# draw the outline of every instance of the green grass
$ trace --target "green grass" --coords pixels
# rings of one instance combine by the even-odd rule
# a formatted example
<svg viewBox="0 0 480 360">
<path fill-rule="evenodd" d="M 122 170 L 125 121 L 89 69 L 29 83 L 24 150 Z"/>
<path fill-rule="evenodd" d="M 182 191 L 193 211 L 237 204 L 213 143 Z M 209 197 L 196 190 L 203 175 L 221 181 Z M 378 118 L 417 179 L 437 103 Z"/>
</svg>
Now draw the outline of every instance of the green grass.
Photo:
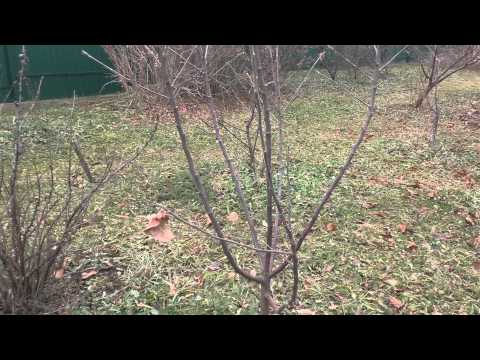
<svg viewBox="0 0 480 360">
<path fill-rule="evenodd" d="M 414 97 L 405 89 L 413 86 L 415 69 L 411 66 L 395 66 L 381 88 L 379 103 L 384 112 L 374 118 L 367 142 L 363 144 L 351 168 L 334 195 L 302 249 L 300 257 L 301 286 L 300 295 L 301 307 L 312 309 L 319 314 L 463 314 L 480 314 L 480 273 L 471 265 L 480 255 L 468 242 L 480 234 L 480 154 L 476 149 L 479 131 L 465 128 L 458 118 L 480 94 L 480 74 L 465 72 L 442 84 L 439 94 L 442 115 L 438 150 L 430 150 L 427 143 L 428 113 L 411 109 L 406 106 Z M 157 211 L 159 204 L 172 208 L 193 222 L 201 223 L 202 209 L 187 171 L 186 162 L 173 124 L 168 121 L 162 124 L 152 144 L 138 161 L 93 202 L 91 211 L 98 210 L 103 214 L 102 222 L 84 229 L 66 255 L 71 259 L 64 278 L 59 285 L 65 295 L 57 312 L 79 314 L 255 314 L 257 310 L 256 286 L 241 279 L 230 269 L 219 246 L 206 237 L 172 219 L 171 224 L 177 238 L 166 246 L 160 246 L 142 232 L 147 216 Z M 316 77 L 307 84 L 304 96 L 292 105 L 287 114 L 287 136 L 292 157 L 290 171 L 293 191 L 293 223 L 295 231 L 299 231 L 308 219 L 316 202 L 337 172 L 356 137 L 365 115 L 365 108 L 325 78 Z M 92 161 L 114 153 L 122 156 L 132 151 L 148 134 L 142 114 L 117 110 L 101 104 L 76 110 L 75 127 Z M 191 145 L 216 211 L 222 218 L 232 211 L 240 212 L 231 182 L 214 141 L 202 124 L 191 119 L 187 124 Z M 262 186 L 251 179 L 242 154 L 235 157 L 253 208 L 261 223 L 265 196 Z M 94 267 L 101 268 L 106 263 L 114 265 L 116 270 L 100 273 L 83 283 L 69 278 L 68 273 Z M 273 286 L 275 297 L 284 300 L 292 283 L 289 272 L 275 279 Z M 234 253 L 243 267 L 253 269 L 256 260 L 248 250 L 235 248 Z M 60 124 L 68 118 L 69 108 L 54 108 L 41 111 Z M 229 235 L 248 237 L 243 219 L 239 225 L 224 224 Z M 465 168 L 475 181 L 470 187 L 454 174 Z M 359 96 L 367 97 L 367 84 L 349 84 Z M 406 305 L 397 311 L 388 303 L 392 295 Z M 326 232 L 326 223 L 336 223 L 336 232 Z M 465 222 L 466 213 L 474 214 L 474 225 Z M 237 145 L 229 143 L 232 153 L 239 154 Z M 403 234 L 399 229 L 399 224 L 406 224 L 408 230 Z M 239 120 L 242 114 L 231 114 L 231 121 Z M 377 204 L 372 209 L 362 207 L 367 202 Z M 212 262 L 221 268 L 212 270 Z"/>
</svg>

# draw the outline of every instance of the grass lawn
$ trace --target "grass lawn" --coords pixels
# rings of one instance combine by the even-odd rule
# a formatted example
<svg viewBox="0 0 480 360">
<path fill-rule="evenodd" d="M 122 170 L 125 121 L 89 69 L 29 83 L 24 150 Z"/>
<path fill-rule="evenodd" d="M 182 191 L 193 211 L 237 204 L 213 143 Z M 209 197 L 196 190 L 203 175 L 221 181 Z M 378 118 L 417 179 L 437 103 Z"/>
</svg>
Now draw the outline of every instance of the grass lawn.
<svg viewBox="0 0 480 360">
<path fill-rule="evenodd" d="M 425 110 L 416 111 L 407 105 L 412 102 L 413 70 L 412 65 L 398 65 L 389 70 L 389 76 L 379 90 L 379 114 L 375 117 L 368 136 L 352 166 L 303 247 L 300 256 L 300 307 L 321 314 L 480 314 L 480 237 L 480 202 L 480 130 L 465 125 L 460 116 L 475 108 L 480 110 L 480 73 L 464 72 L 444 82 L 438 92 L 441 114 L 438 149 L 432 152 L 427 141 L 429 115 Z M 160 204 L 173 209 L 193 222 L 200 224 L 205 221 L 173 123 L 167 118 L 161 125 L 152 144 L 135 164 L 95 199 L 90 212 L 99 214 L 99 220 L 83 229 L 66 254 L 69 260 L 64 279 L 55 282 L 54 312 L 73 314 L 256 314 L 258 305 L 256 285 L 239 278 L 229 267 L 219 246 L 205 236 L 174 220 L 169 221 L 177 238 L 164 247 L 143 233 L 147 216 L 157 212 Z M 365 116 L 365 108 L 338 86 L 317 75 L 306 86 L 305 94 L 287 112 L 287 137 L 290 148 L 290 174 L 293 191 L 293 226 L 298 232 L 308 219 L 315 204 L 342 164 L 356 137 Z M 125 100 L 119 97 L 79 107 L 75 112 L 74 123 L 92 163 L 106 155 L 129 153 L 148 135 L 147 117 L 123 108 Z M 232 211 L 239 212 L 233 186 L 210 131 L 192 115 L 187 123 L 191 144 L 217 213 L 224 217 Z M 255 184 L 249 177 L 245 161 L 235 142 L 228 142 L 246 185 L 246 190 L 257 217 L 262 219 L 265 200 L 263 184 Z M 69 118 L 70 108 L 57 106 L 38 110 L 54 126 Z M 291 285 L 291 276 L 289 272 L 274 279 L 273 291 L 278 300 L 285 300 Z M 244 267 L 253 269 L 256 260 L 250 250 L 235 248 L 234 253 Z M 247 227 L 242 218 L 239 224 L 225 222 L 226 232 L 240 237 Z M 108 269 L 84 281 L 72 275 L 91 268 Z M 358 96 L 367 98 L 367 84 L 349 84 Z M 243 121 L 245 114 L 233 112 L 226 117 L 232 123 Z M 326 231 L 326 223 L 336 223 L 336 231 Z"/>
</svg>

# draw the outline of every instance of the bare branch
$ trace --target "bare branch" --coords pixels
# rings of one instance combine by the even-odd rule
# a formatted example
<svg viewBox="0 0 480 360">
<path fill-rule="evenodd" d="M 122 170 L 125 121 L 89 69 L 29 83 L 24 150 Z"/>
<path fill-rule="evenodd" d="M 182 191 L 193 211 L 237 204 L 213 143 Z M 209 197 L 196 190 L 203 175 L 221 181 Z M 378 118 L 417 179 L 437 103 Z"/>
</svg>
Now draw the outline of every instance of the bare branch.
<svg viewBox="0 0 480 360">
<path fill-rule="evenodd" d="M 198 226 L 188 221 L 181 217 L 172 210 L 168 209 L 161 205 L 161 209 L 165 211 L 177 220 L 210 237 L 219 241 L 225 241 L 232 244 L 258 252 L 267 253 L 273 253 L 285 255 L 290 255 L 292 253 L 278 250 L 265 249 L 259 248 L 253 247 L 255 246 L 246 245 L 244 239 L 240 239 L 234 240 L 230 237 L 225 237 L 221 238 Z"/>
</svg>

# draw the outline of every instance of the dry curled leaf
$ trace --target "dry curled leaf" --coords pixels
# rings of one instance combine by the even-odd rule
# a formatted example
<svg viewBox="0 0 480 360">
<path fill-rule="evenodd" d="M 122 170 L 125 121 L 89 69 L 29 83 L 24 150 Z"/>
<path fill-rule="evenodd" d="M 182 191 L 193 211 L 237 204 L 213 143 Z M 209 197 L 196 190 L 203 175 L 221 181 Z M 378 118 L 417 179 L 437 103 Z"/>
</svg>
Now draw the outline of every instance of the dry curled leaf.
<svg viewBox="0 0 480 360">
<path fill-rule="evenodd" d="M 328 232 L 332 232 L 336 230 L 336 224 L 332 223 L 329 223 L 326 225 L 326 229 Z"/>
<path fill-rule="evenodd" d="M 204 217 L 206 222 L 206 226 L 209 227 L 212 223 L 212 221 L 209 215 L 208 214 L 204 214 Z"/>
<path fill-rule="evenodd" d="M 160 243 L 167 243 L 172 240 L 174 236 L 169 226 L 168 222 L 169 218 L 168 214 L 165 211 L 161 210 L 156 214 L 150 216 L 148 226 L 144 231 L 149 234 L 157 241 Z"/>
<path fill-rule="evenodd" d="M 316 279 L 314 277 L 308 276 L 304 279 L 304 286 L 307 290 L 308 289 L 316 282 Z"/>
<path fill-rule="evenodd" d="M 56 270 L 54 273 L 54 275 L 55 279 L 60 280 L 58 279 L 63 279 L 65 271 L 65 269 L 66 268 L 62 267 L 61 268 Z"/>
<path fill-rule="evenodd" d="M 392 296 L 390 296 L 388 300 L 390 305 L 396 309 L 396 310 L 400 310 L 404 305 L 403 302 L 396 298 Z"/>
<path fill-rule="evenodd" d="M 95 270 L 90 270 L 88 271 L 82 272 L 81 277 L 82 280 L 86 280 L 96 275 L 97 273 L 97 271 Z"/>
<path fill-rule="evenodd" d="M 54 273 L 54 275 L 55 279 L 59 280 L 64 278 L 65 270 L 66 267 L 68 263 L 69 259 L 70 258 L 65 258 L 60 268 L 56 269 Z"/>
<path fill-rule="evenodd" d="M 374 215 L 379 217 L 384 218 L 385 218 L 386 215 L 385 212 L 381 211 L 374 211 L 369 214 Z"/>
<path fill-rule="evenodd" d="M 235 224 L 239 222 L 240 218 L 238 213 L 236 212 L 231 212 L 227 217 L 227 219 L 230 223 Z"/>
<path fill-rule="evenodd" d="M 407 225 L 402 223 L 398 225 L 399 230 L 401 233 L 405 233 L 407 230 Z"/>
</svg>

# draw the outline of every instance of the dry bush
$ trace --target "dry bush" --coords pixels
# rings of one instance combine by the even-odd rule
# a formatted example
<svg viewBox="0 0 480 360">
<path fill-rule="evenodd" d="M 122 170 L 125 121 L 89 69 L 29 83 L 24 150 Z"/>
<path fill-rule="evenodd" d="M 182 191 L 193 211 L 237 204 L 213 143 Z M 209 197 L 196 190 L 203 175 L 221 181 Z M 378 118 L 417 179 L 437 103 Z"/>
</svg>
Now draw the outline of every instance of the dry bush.
<svg viewBox="0 0 480 360">
<path fill-rule="evenodd" d="M 144 145 L 139 147 L 135 153 L 122 162 L 112 158 L 106 160 L 102 170 L 92 172 L 80 142 L 73 131 L 68 120 L 62 128 L 54 128 L 55 119 L 45 119 L 32 110 L 36 102 L 27 108 L 22 99 L 23 87 L 28 60 L 24 46 L 21 56 L 21 66 L 15 86 L 18 87 L 18 100 L 15 104 L 15 112 L 12 123 L 3 122 L 2 127 L 3 133 L 0 156 L 0 311 L 4 313 L 34 313 L 44 310 L 45 287 L 53 278 L 56 270 L 62 266 L 62 257 L 65 250 L 85 223 L 85 217 L 92 199 L 99 192 L 137 158 L 152 138 L 155 131 L 148 138 Z M 48 139 L 42 139 L 38 134 L 39 129 L 48 133 Z"/>
</svg>

